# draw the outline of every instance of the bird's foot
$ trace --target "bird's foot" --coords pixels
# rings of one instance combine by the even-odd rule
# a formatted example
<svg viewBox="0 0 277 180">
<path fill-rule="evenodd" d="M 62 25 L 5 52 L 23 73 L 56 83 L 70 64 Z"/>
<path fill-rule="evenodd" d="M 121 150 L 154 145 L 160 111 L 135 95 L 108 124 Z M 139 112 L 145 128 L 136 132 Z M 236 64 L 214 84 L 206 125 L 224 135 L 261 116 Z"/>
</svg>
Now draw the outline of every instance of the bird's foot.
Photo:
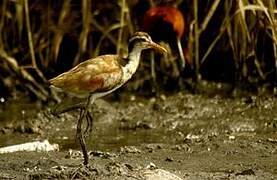
<svg viewBox="0 0 277 180">
<path fill-rule="evenodd" d="M 99 170 L 95 167 L 91 166 L 93 165 L 86 164 L 88 165 L 80 164 L 76 169 L 75 167 L 71 173 L 71 179 L 87 179 L 88 177 L 91 178 L 96 175 L 99 174 Z"/>
</svg>

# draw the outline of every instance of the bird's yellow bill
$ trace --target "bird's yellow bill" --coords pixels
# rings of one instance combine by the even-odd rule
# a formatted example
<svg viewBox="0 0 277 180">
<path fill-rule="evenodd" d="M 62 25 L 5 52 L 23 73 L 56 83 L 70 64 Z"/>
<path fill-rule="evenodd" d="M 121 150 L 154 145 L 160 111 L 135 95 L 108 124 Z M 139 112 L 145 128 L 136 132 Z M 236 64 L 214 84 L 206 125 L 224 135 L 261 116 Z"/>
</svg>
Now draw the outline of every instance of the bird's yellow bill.
<svg viewBox="0 0 277 180">
<path fill-rule="evenodd" d="M 165 48 L 158 44 L 153 42 L 153 43 L 150 44 L 150 47 L 158 51 L 159 52 L 166 54 L 167 54 L 167 50 Z"/>
</svg>

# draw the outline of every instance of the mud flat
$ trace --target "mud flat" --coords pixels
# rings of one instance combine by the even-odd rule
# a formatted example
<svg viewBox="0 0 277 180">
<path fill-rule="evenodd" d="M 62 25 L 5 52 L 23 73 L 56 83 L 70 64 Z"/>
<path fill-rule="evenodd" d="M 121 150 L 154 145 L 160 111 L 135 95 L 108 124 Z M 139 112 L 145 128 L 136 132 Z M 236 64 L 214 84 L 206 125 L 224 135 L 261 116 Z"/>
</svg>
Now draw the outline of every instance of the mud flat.
<svg viewBox="0 0 277 180">
<path fill-rule="evenodd" d="M 58 143 L 61 150 L 48 152 L 18 152 L 6 154 L 0 154 L 0 179 L 45 179 L 49 178 L 66 179 L 70 178 L 77 179 L 179 179 L 277 179 L 277 97 L 270 95 L 250 95 L 231 98 L 220 95 L 202 94 L 177 93 L 172 95 L 163 95 L 156 98 L 146 98 L 127 95 L 119 101 L 98 100 L 93 111 L 95 116 L 94 130 L 92 134 L 87 140 L 90 151 L 90 165 L 87 169 L 82 166 L 82 156 L 79 152 L 80 148 L 75 139 L 76 120 L 78 112 L 65 113 L 57 117 L 52 116 L 47 113 L 49 109 L 45 108 L 28 114 L 28 109 L 36 105 L 31 104 L 18 106 L 15 111 L 10 109 L 11 104 L 2 104 L 0 114 L 3 120 L 0 125 L 1 134 L 0 143 L 1 147 L 41 139 L 48 139 L 50 143 Z M 27 113 L 22 116 L 22 110 Z"/>
</svg>

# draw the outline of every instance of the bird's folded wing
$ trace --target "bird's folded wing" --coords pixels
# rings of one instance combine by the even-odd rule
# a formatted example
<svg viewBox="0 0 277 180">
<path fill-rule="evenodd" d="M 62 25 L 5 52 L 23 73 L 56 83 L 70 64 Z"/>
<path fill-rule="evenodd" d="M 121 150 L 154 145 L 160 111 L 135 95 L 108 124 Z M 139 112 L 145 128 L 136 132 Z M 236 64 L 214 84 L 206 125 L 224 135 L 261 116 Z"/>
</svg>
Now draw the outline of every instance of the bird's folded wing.
<svg viewBox="0 0 277 180">
<path fill-rule="evenodd" d="M 103 55 L 105 56 L 100 56 L 96 58 L 85 61 L 68 71 L 50 80 L 49 79 L 50 84 L 54 86 L 70 93 L 77 94 L 84 94 L 96 92 L 100 92 L 107 91 L 114 88 L 121 82 L 122 78 L 122 69 L 118 62 L 119 57 L 116 55 Z"/>
</svg>

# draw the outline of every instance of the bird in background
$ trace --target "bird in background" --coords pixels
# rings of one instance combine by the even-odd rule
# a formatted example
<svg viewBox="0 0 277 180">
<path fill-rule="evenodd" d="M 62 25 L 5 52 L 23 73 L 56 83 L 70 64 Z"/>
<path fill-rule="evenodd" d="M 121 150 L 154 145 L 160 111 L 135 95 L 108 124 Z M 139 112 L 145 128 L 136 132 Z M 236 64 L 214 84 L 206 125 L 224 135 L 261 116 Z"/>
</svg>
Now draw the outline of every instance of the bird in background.
<svg viewBox="0 0 277 180">
<path fill-rule="evenodd" d="M 93 124 L 92 107 L 94 100 L 111 93 L 126 83 L 133 75 L 136 71 L 139 65 L 141 52 L 146 49 L 153 49 L 160 53 L 166 53 L 166 50 L 158 44 L 152 41 L 151 37 L 146 32 L 137 32 L 129 39 L 128 50 L 128 55 L 126 59 L 118 55 L 103 55 L 83 62 L 66 72 L 65 72 L 54 78 L 49 80 L 51 86 L 59 90 L 64 91 L 74 96 L 81 98 L 86 98 L 86 102 L 83 106 L 77 107 L 80 109 L 80 113 L 77 124 L 77 131 L 76 135 L 78 139 L 82 149 L 84 160 L 84 166 L 88 165 L 89 159 L 85 139 L 92 131 Z M 86 123 L 84 123 L 84 119 L 86 119 Z M 86 127 L 83 129 L 86 124 Z"/>
<path fill-rule="evenodd" d="M 169 42 L 172 47 L 174 43 L 176 43 L 178 50 L 178 51 L 180 58 L 180 64 L 181 68 L 184 68 L 186 63 L 185 59 L 181 42 L 181 40 L 184 34 L 185 26 L 185 20 L 183 15 L 180 10 L 174 7 L 166 6 L 156 6 L 158 7 L 153 7 L 148 10 L 144 15 L 142 29 L 150 34 L 154 40 L 164 41 Z"/>
<path fill-rule="evenodd" d="M 183 48 L 181 42 L 184 38 L 185 24 L 185 20 L 183 15 L 181 11 L 176 8 L 172 6 L 157 6 L 151 8 L 147 10 L 143 17 L 142 25 L 142 29 L 150 34 L 154 41 L 165 42 L 169 44 L 168 51 L 171 51 L 171 53 L 168 53 L 168 57 L 164 57 L 161 61 L 163 61 L 165 65 L 167 64 L 171 64 L 172 68 L 171 76 L 176 78 L 180 76 L 180 72 L 186 67 L 186 62 L 190 62 L 189 53 L 188 48 Z M 153 58 L 151 60 L 151 77 L 156 85 L 156 77 L 155 66 Z M 177 58 L 179 59 L 179 63 L 173 60 Z M 178 54 L 179 58 L 174 55 L 176 53 Z M 165 74 L 169 74 L 171 72 L 164 72 Z M 176 70 L 176 62 L 178 67 Z M 168 71 L 167 69 L 164 71 Z"/>
</svg>

